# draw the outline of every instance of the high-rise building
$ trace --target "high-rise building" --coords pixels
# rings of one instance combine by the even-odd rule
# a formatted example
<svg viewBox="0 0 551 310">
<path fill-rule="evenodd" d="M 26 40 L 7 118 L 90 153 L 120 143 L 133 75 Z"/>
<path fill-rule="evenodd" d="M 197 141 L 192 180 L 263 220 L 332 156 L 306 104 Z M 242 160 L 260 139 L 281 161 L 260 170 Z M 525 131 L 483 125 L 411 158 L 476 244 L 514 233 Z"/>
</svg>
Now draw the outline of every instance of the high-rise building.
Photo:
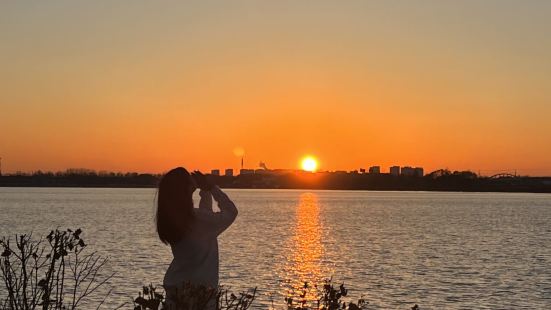
<svg viewBox="0 0 551 310">
<path fill-rule="evenodd" d="M 211 170 L 211 175 L 214 175 L 219 176 L 220 174 L 220 170 L 218 169 L 215 169 Z"/>
<path fill-rule="evenodd" d="M 225 176 L 233 176 L 233 169 L 225 169 Z"/>
<path fill-rule="evenodd" d="M 390 174 L 395 176 L 399 176 L 400 174 L 400 167 L 398 166 L 394 166 L 390 167 Z"/>
<path fill-rule="evenodd" d="M 369 169 L 369 173 L 372 174 L 380 174 L 380 166 L 371 166 Z"/>
<path fill-rule="evenodd" d="M 414 169 L 411 167 L 409 166 L 405 166 L 401 168 L 400 174 L 404 176 L 414 176 L 415 174 Z"/>
<path fill-rule="evenodd" d="M 414 175 L 417 177 L 423 177 L 424 175 L 424 169 L 421 167 L 415 167 L 414 170 Z"/>
</svg>

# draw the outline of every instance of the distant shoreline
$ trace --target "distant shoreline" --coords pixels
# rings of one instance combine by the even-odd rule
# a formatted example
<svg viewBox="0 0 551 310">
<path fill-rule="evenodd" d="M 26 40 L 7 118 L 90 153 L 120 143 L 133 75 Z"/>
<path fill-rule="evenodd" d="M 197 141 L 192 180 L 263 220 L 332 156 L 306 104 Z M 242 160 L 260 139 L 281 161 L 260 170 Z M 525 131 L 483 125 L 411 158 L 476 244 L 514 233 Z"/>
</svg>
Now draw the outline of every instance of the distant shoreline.
<svg viewBox="0 0 551 310">
<path fill-rule="evenodd" d="M 368 192 L 421 192 L 448 193 L 508 193 L 515 194 L 513 193 L 536 194 L 551 194 L 551 191 L 495 191 L 487 190 L 489 191 L 466 190 L 424 190 L 406 189 L 402 190 L 394 189 L 339 189 L 305 188 L 234 188 L 220 187 L 224 189 L 249 190 L 289 190 L 306 191 L 310 190 L 315 191 L 349 191 L 353 192 L 355 191 L 359 192 L 363 191 Z M 157 189 L 153 186 L 145 186 L 141 187 L 137 186 L 64 186 L 4 186 L 0 185 L 0 188 L 61 188 L 84 189 Z"/>
<path fill-rule="evenodd" d="M 435 176 L 428 175 L 423 177 L 397 176 L 386 174 L 334 173 L 311 173 L 297 172 L 284 174 L 258 174 L 231 176 L 210 176 L 213 182 L 223 188 L 248 189 L 285 189 L 308 190 L 361 190 L 384 191 L 423 191 L 446 192 L 492 192 L 531 193 L 551 193 L 551 177 L 506 177 L 500 178 L 478 177 L 472 174 L 458 173 Z M 0 176 L 0 187 L 42 187 L 53 188 L 57 187 L 78 188 L 156 188 L 161 175 L 131 173 L 115 175 L 82 174 L 56 175 L 52 174 Z"/>
</svg>

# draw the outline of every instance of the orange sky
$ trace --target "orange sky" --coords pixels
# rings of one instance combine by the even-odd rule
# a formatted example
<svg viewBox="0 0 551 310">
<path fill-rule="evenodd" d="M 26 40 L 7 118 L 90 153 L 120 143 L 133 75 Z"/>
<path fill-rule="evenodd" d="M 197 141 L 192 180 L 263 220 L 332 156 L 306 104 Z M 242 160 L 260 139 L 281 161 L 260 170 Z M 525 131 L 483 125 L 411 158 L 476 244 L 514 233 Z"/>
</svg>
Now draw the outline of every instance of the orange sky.
<svg viewBox="0 0 551 310">
<path fill-rule="evenodd" d="M 261 160 L 271 168 L 297 168 L 301 157 L 309 153 L 319 158 L 321 170 L 351 170 L 380 164 L 385 172 L 391 164 L 424 166 L 427 171 L 440 168 L 481 170 L 488 173 L 505 170 L 534 175 L 551 175 L 551 37 L 547 34 L 551 26 L 551 2 L 463 1 L 459 2 L 425 1 L 397 2 L 387 1 L 307 2 L 285 1 L 191 1 L 184 4 L 140 1 L 106 3 L 65 1 L 39 2 L 3 2 L 0 6 L 0 148 L 4 172 L 63 169 L 81 167 L 102 170 L 160 172 L 180 164 L 191 169 L 238 168 L 240 160 L 231 151 L 238 146 L 245 148 L 245 165 L 253 169 Z"/>
</svg>

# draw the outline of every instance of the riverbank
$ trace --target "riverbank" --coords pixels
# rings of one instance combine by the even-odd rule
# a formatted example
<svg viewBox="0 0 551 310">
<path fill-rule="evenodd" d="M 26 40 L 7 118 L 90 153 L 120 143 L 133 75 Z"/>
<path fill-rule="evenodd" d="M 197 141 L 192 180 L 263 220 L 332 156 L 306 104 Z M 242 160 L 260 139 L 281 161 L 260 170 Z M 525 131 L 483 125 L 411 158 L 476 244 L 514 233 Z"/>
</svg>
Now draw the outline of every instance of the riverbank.
<svg viewBox="0 0 551 310">
<path fill-rule="evenodd" d="M 517 177 L 513 176 L 491 177 L 479 177 L 472 173 L 458 172 L 440 175 L 427 175 L 423 177 L 405 176 L 397 176 L 386 174 L 339 173 L 333 172 L 314 173 L 297 172 L 284 174 L 256 174 L 232 176 L 221 176 L 211 175 L 212 180 L 222 188 L 253 189 L 312 189 L 335 190 L 373 190 L 406 191 L 442 191 L 475 192 L 510 192 L 551 193 L 551 177 Z M 89 187 L 112 188 L 152 188 L 157 186 L 160 175 L 155 174 L 119 173 L 99 174 L 95 173 L 79 174 L 64 174 L 42 173 L 30 175 L 10 175 L 0 176 L 0 187 Z"/>
</svg>

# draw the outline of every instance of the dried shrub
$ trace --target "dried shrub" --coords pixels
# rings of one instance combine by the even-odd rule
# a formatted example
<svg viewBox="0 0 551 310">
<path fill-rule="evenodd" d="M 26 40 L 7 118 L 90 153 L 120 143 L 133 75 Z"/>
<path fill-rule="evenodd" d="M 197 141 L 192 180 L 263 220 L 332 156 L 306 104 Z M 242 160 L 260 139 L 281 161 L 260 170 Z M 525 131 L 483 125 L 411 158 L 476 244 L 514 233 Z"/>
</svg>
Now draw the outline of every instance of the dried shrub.
<svg viewBox="0 0 551 310">
<path fill-rule="evenodd" d="M 77 309 L 82 302 L 95 293 L 113 277 L 114 273 L 101 277 L 100 272 L 104 267 L 108 260 L 94 252 L 87 253 L 85 250 L 87 246 L 81 236 L 82 230 L 61 230 L 57 229 L 51 231 L 46 237 L 35 240 L 31 234 L 15 235 L 14 239 L 3 237 L 0 241 L 0 276 L 4 289 L 0 296 L 2 309 L 14 310 L 25 309 Z M 97 309 L 101 306 L 109 294 L 110 290 L 98 304 Z"/>
<path fill-rule="evenodd" d="M 241 292 L 236 295 L 223 287 L 213 288 L 186 283 L 178 287 L 170 290 L 171 300 L 167 301 L 163 294 L 157 292 L 157 288 L 152 285 L 144 286 L 138 297 L 134 301 L 134 310 L 156 310 L 160 309 L 167 310 L 236 310 L 245 310 L 249 308 L 253 302 L 256 296 L 256 288 L 245 292 Z"/>
</svg>

